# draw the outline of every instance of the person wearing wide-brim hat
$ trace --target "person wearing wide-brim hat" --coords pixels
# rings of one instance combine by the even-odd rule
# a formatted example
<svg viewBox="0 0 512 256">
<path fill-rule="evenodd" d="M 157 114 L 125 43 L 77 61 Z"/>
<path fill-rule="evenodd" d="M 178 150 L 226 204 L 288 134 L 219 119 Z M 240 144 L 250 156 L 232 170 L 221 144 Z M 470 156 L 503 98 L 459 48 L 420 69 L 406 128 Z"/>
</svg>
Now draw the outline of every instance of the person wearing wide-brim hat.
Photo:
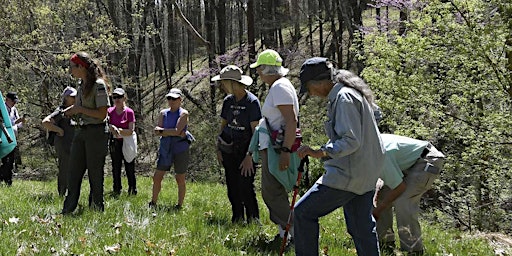
<svg viewBox="0 0 512 256">
<path fill-rule="evenodd" d="M 298 124 L 299 106 L 297 93 L 290 80 L 285 77 L 289 70 L 283 66 L 283 60 L 279 54 L 274 50 L 268 49 L 261 52 L 258 56 L 256 62 L 250 65 L 251 68 L 255 68 L 261 80 L 270 87 L 262 108 L 262 114 L 264 117 L 260 123 L 260 127 L 267 128 L 268 132 L 283 130 L 284 134 L 282 145 L 280 148 L 281 153 L 276 154 L 268 133 L 259 132 L 259 143 L 258 152 L 262 161 L 262 176 L 261 181 L 262 197 L 269 211 L 271 221 L 278 225 L 279 235 L 274 238 L 284 237 L 290 211 L 289 201 L 287 187 L 280 181 L 283 173 L 290 177 L 295 181 L 298 174 L 297 170 L 300 160 L 295 153 L 291 152 L 291 148 L 296 138 L 296 129 Z M 293 235 L 293 226 L 290 230 L 289 235 Z M 279 164 L 274 164 L 274 160 Z"/>
<path fill-rule="evenodd" d="M 248 150 L 249 143 L 261 116 L 260 104 L 258 98 L 246 89 L 246 86 L 251 85 L 253 81 L 251 77 L 244 75 L 239 67 L 232 65 L 228 65 L 221 70 L 219 75 L 215 76 L 211 80 L 216 81 L 228 95 L 224 98 L 221 113 L 221 121 L 220 132 L 218 138 L 218 145 L 217 156 L 219 163 L 224 166 L 228 197 L 232 207 L 232 222 L 253 221 L 259 222 L 259 210 L 254 187 L 255 165 Z"/>
</svg>

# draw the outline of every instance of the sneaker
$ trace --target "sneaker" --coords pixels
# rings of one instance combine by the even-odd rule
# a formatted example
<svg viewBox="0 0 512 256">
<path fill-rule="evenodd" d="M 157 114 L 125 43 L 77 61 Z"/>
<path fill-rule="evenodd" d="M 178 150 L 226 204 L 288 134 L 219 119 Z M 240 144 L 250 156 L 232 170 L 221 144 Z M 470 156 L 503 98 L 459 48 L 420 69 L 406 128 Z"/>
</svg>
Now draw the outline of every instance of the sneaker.
<svg viewBox="0 0 512 256">
<path fill-rule="evenodd" d="M 156 202 L 150 201 L 148 205 L 149 208 L 156 208 L 157 204 Z"/>
</svg>

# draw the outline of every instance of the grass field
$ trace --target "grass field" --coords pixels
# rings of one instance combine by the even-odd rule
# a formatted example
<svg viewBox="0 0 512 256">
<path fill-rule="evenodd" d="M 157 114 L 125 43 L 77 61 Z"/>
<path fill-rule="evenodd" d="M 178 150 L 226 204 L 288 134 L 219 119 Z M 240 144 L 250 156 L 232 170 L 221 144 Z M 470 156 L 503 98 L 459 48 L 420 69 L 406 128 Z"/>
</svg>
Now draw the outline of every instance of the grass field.
<svg viewBox="0 0 512 256">
<path fill-rule="evenodd" d="M 166 176 L 159 201 L 160 207 L 155 210 L 147 208 L 150 198 L 152 182 L 150 177 L 138 177 L 138 196 L 128 196 L 126 192 L 127 185 L 123 183 L 125 192 L 117 199 L 110 195 L 112 181 L 110 177 L 106 177 L 105 190 L 105 212 L 94 212 L 87 207 L 87 197 L 89 193 L 88 182 L 84 180 L 80 202 L 80 207 L 75 214 L 68 216 L 60 215 L 63 199 L 56 194 L 56 181 L 35 181 L 15 180 L 12 187 L 0 186 L 0 255 L 104 255 L 108 254 L 127 255 L 277 255 L 281 241 L 273 241 L 278 228 L 269 221 L 267 210 L 258 191 L 260 208 L 261 224 L 230 224 L 231 212 L 224 185 L 215 183 L 188 183 L 184 208 L 176 212 L 172 207 L 176 202 L 177 189 L 173 176 Z M 431 223 L 423 223 L 424 239 L 428 255 L 497 255 L 486 240 L 472 236 Z M 356 255 L 352 241 L 346 230 L 341 209 L 321 219 L 320 252 L 329 255 Z M 292 247 L 285 254 L 294 255 Z"/>
</svg>

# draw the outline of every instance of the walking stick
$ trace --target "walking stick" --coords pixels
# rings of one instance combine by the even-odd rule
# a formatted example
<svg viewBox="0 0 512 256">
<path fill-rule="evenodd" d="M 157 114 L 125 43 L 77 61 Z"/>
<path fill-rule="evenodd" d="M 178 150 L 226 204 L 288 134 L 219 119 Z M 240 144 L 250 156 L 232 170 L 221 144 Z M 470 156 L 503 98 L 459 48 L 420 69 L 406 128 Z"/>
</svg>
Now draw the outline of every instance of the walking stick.
<svg viewBox="0 0 512 256">
<path fill-rule="evenodd" d="M 294 207 L 300 184 L 302 176 L 302 174 L 304 171 L 304 165 L 308 165 L 306 171 L 309 167 L 309 160 L 308 156 L 305 156 L 301 161 L 298 168 L 298 175 L 295 186 L 293 188 L 293 194 L 292 201 L 290 207 L 290 212 L 288 218 L 282 243 L 280 250 L 280 254 L 278 255 L 282 256 L 284 252 L 286 246 L 288 234 L 291 227 L 291 223 L 293 219 L 293 215 Z"/>
</svg>

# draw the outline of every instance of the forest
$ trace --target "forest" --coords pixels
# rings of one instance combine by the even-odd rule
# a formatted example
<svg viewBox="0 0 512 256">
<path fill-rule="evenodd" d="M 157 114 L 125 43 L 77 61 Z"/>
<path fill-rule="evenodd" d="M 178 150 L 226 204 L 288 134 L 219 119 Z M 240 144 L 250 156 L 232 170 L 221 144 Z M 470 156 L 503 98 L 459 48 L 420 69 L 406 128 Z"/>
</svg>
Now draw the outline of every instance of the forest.
<svg viewBox="0 0 512 256">
<path fill-rule="evenodd" d="M 135 109 L 141 152 L 137 160 L 138 173 L 153 172 L 158 142 L 151 134 L 158 110 L 165 107 L 164 95 L 172 88 L 181 88 L 187 96 L 184 105 L 191 113 L 190 129 L 197 139 L 193 146 L 189 180 L 219 180 L 220 167 L 216 162 L 214 152 L 215 142 L 213 138 L 219 127 L 219 111 L 223 95 L 209 79 L 228 63 L 238 65 L 256 81 L 247 88 L 262 100 L 268 89 L 248 66 L 263 49 L 275 49 L 283 56 L 285 66 L 290 69 L 289 79 L 299 87 L 298 73 L 303 60 L 315 56 L 329 57 L 339 68 L 351 70 L 363 77 L 373 90 L 384 115 L 380 128 L 382 133 L 393 133 L 430 141 L 448 157 L 440 179 L 424 198 L 422 206 L 433 220 L 464 230 L 512 232 L 512 198 L 510 185 L 512 160 L 512 2 L 497 0 L 259 0 L 93 0 L 60 1 L 56 0 L 0 0 L 0 91 L 16 91 L 20 97 L 19 112 L 28 114 L 29 122 L 20 132 L 19 140 L 25 168 L 18 171 L 19 176 L 35 179 L 56 173 L 52 152 L 45 143 L 46 132 L 40 125 L 42 118 L 52 112 L 59 103 L 59 93 L 67 86 L 78 86 L 69 74 L 69 57 L 76 51 L 87 51 L 100 61 L 107 72 L 111 88 L 122 87 L 127 91 L 130 107 Z M 300 100 L 305 143 L 318 146 L 325 142 L 322 126 L 325 110 L 323 100 L 304 96 Z M 321 163 L 315 162 L 311 175 L 318 176 L 322 171 Z"/>
</svg>

